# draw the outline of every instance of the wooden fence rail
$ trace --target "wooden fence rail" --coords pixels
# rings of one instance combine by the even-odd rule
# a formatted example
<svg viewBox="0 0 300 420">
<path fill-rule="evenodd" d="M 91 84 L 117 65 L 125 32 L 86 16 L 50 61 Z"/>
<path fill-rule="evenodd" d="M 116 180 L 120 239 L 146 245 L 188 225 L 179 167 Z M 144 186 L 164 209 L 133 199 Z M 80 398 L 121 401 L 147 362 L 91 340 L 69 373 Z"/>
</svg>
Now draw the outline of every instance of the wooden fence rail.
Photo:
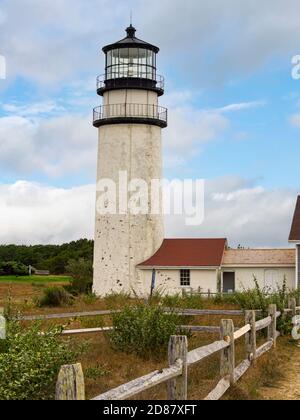
<svg viewBox="0 0 300 420">
<path fill-rule="evenodd" d="M 101 311 L 82 312 L 66 313 L 55 314 L 41 315 L 34 315 L 22 316 L 18 318 L 18 320 L 25 321 L 42 321 L 56 319 L 68 319 L 84 317 L 109 316 L 121 312 L 120 310 L 103 310 Z M 164 308 L 166 313 L 171 313 L 176 312 L 178 315 L 185 316 L 243 316 L 246 311 L 240 310 L 200 310 L 192 309 L 172 308 Z M 256 312 L 258 314 L 262 312 L 258 309 Z M 287 311 L 291 311 L 289 308 Z"/>
<path fill-rule="evenodd" d="M 276 327 L 279 314 L 275 305 L 270 305 L 269 310 L 268 317 L 262 320 L 256 321 L 256 311 L 246 311 L 245 316 L 245 325 L 236 331 L 232 320 L 222 320 L 220 328 L 220 340 L 213 343 L 188 352 L 188 346 L 187 337 L 183 336 L 171 336 L 169 346 L 169 367 L 160 371 L 156 371 L 121 386 L 98 396 L 93 400 L 124 400 L 135 396 L 144 391 L 166 382 L 168 391 L 168 400 L 172 401 L 181 400 L 187 400 L 188 396 L 188 369 L 195 364 L 200 362 L 217 353 L 221 353 L 220 373 L 222 378 L 214 389 L 204 400 L 219 400 L 228 390 L 233 385 L 243 376 L 252 365 L 254 365 L 257 359 L 276 346 L 276 341 L 279 334 Z M 236 357 L 235 353 L 236 341 L 243 337 L 245 337 L 245 343 L 246 359 L 236 367 Z M 268 330 L 268 340 L 261 347 L 257 348 L 257 332 L 267 328 Z M 61 395 L 61 399 L 67 399 L 67 395 L 63 392 L 59 392 L 59 383 L 58 388 L 57 395 Z"/>
</svg>

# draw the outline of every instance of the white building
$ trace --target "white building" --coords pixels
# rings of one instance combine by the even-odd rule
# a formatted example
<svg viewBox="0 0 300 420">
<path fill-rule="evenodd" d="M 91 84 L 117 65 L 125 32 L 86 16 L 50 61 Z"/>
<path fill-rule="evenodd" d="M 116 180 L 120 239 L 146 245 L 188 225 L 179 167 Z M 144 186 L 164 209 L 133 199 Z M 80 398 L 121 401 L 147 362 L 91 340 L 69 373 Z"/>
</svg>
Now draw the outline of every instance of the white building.
<svg viewBox="0 0 300 420">
<path fill-rule="evenodd" d="M 157 75 L 156 61 L 159 48 L 135 37 L 136 30 L 130 24 L 125 38 L 103 48 L 106 62 L 104 75 L 97 78 L 97 92 L 103 99 L 103 105 L 94 109 L 94 125 L 99 130 L 98 181 L 94 260 L 94 292 L 101 297 L 112 292 L 130 291 L 142 296 L 148 296 L 152 286 L 167 294 L 176 294 L 188 289 L 199 290 L 212 293 L 236 291 L 255 287 L 255 278 L 261 288 L 274 289 L 281 286 L 285 279 L 290 290 L 300 285 L 300 196 L 297 205 L 289 242 L 295 243 L 297 249 L 264 249 L 232 250 L 228 248 L 226 239 L 164 239 L 164 219 L 161 207 L 156 215 L 148 214 L 131 215 L 128 211 L 128 205 L 123 208 L 118 200 L 115 213 L 110 211 L 110 204 L 103 199 L 103 179 L 112 182 L 118 195 L 128 197 L 127 185 L 123 185 L 120 180 L 120 172 L 130 180 L 143 180 L 149 186 L 153 180 L 162 180 L 162 150 L 161 129 L 167 127 L 167 110 L 159 106 L 159 97 L 164 94 L 164 79 Z M 99 212 L 99 201 L 102 205 Z"/>
<path fill-rule="evenodd" d="M 155 289 L 162 293 L 171 295 L 180 294 L 184 290 L 200 291 L 204 293 L 231 292 L 255 288 L 255 278 L 261 288 L 271 291 L 283 286 L 285 280 L 288 289 L 295 289 L 295 249 L 249 249 L 233 250 L 227 248 L 227 241 L 223 239 L 175 239 L 173 240 L 165 240 L 160 250 L 151 258 L 138 267 L 143 273 L 145 290 L 150 292 L 153 270 L 156 274 Z"/>
</svg>

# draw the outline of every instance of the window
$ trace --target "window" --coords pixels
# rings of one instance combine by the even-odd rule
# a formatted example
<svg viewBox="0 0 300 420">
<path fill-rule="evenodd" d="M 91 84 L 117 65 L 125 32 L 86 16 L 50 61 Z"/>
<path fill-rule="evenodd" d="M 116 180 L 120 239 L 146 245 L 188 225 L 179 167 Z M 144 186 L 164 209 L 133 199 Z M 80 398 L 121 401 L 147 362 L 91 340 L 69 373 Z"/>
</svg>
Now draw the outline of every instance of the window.
<svg viewBox="0 0 300 420">
<path fill-rule="evenodd" d="M 184 287 L 189 287 L 191 286 L 190 275 L 190 270 L 181 270 L 180 274 L 180 278 L 181 286 Z"/>
<path fill-rule="evenodd" d="M 107 52 L 106 65 L 106 71 L 107 79 L 130 78 L 141 78 L 154 80 L 156 77 L 156 53 L 142 48 L 120 48 Z"/>
</svg>

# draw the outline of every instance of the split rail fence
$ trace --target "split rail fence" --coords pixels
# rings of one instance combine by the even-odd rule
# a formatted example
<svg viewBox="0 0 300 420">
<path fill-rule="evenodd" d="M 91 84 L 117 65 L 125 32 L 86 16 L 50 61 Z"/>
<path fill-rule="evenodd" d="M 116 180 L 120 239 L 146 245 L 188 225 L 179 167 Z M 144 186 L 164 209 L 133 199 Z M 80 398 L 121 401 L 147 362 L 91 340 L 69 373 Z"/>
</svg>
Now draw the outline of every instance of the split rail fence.
<svg viewBox="0 0 300 420">
<path fill-rule="evenodd" d="M 220 373 L 221 379 L 215 388 L 207 396 L 205 400 L 220 400 L 231 386 L 235 385 L 259 358 L 276 346 L 276 341 L 280 334 L 277 330 L 277 320 L 280 316 L 295 315 L 300 310 L 300 306 L 297 307 L 296 299 L 289 299 L 289 308 L 284 310 L 283 314 L 277 310 L 276 305 L 270 305 L 267 317 L 257 321 L 257 315 L 262 311 L 204 311 L 188 310 L 181 312 L 185 315 L 229 315 L 236 316 L 245 315 L 245 325 L 241 328 L 236 330 L 232 319 L 221 320 L 221 327 L 185 327 L 193 331 L 220 332 L 220 340 L 188 352 L 188 340 L 186 336 L 172 336 L 169 343 L 168 354 L 169 366 L 162 370 L 153 372 L 100 395 L 93 399 L 94 401 L 107 400 L 126 400 L 134 397 L 141 393 L 166 382 L 169 401 L 188 400 L 188 377 L 190 368 L 217 353 L 221 353 L 220 366 Z M 81 365 L 63 366 L 60 372 L 56 388 L 56 400 L 85 400 L 85 394 L 84 377 Z M 246 359 L 236 366 L 236 341 L 245 337 L 245 345 Z M 267 341 L 258 348 L 257 332 L 267 329 Z M 78 335 L 84 331 L 77 330 Z"/>
<path fill-rule="evenodd" d="M 196 364 L 217 353 L 221 353 L 220 366 L 220 373 L 222 378 L 215 388 L 207 396 L 204 400 L 219 400 L 228 391 L 230 387 L 238 382 L 251 366 L 255 365 L 256 360 L 276 346 L 276 340 L 280 334 L 277 330 L 277 319 L 281 316 L 295 316 L 300 310 L 300 301 L 290 297 L 287 309 L 282 313 L 278 311 L 276 305 L 270 305 L 267 318 L 257 321 L 257 316 L 261 315 L 261 311 L 209 310 L 179 310 L 179 313 L 185 316 L 217 315 L 222 316 L 240 316 L 245 315 L 245 325 L 239 329 L 235 329 L 233 319 L 222 320 L 220 327 L 214 326 L 182 326 L 181 328 L 196 332 L 203 332 L 220 333 L 220 340 L 188 352 L 188 341 L 186 336 L 172 336 L 169 343 L 168 354 L 169 366 L 161 371 L 156 371 L 100 395 L 92 400 L 127 400 L 158 385 L 166 383 L 168 392 L 168 401 L 188 400 L 188 379 L 189 369 Z M 56 388 L 56 400 L 85 400 L 85 391 L 84 376 L 81 364 L 63 366 L 60 371 Z M 119 311 L 94 311 L 89 312 L 31 316 L 26 316 L 19 319 L 28 321 L 71 318 L 110 315 Z M 244 361 L 236 366 L 236 341 L 245 337 L 245 347 L 246 357 Z M 97 328 L 63 331 L 67 335 L 95 333 L 109 331 L 111 327 Z M 257 332 L 264 330 L 268 329 L 267 341 L 259 347 L 257 341 Z M 172 311 L 166 307 L 166 312 Z"/>
</svg>

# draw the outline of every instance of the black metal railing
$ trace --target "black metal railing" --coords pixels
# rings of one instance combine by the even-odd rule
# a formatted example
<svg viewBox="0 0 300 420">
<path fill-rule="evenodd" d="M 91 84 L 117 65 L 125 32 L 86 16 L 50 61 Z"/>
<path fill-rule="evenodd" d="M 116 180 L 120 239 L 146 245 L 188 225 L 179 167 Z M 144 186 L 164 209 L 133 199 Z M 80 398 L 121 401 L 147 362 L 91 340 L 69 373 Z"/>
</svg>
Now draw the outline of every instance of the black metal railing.
<svg viewBox="0 0 300 420">
<path fill-rule="evenodd" d="M 94 124 L 99 122 L 108 120 L 113 119 L 123 119 L 150 120 L 160 122 L 158 125 L 166 126 L 168 119 L 168 111 L 166 108 L 154 105 L 142 104 L 127 104 L 115 104 L 105 105 L 98 107 L 94 109 L 93 118 Z"/>
<path fill-rule="evenodd" d="M 119 72 L 101 75 L 97 77 L 97 91 L 122 87 L 139 87 L 143 88 L 147 87 L 152 88 L 159 91 L 164 91 L 165 85 L 164 77 L 153 73 L 139 71 L 132 73 L 128 69 L 123 72 Z"/>
</svg>

